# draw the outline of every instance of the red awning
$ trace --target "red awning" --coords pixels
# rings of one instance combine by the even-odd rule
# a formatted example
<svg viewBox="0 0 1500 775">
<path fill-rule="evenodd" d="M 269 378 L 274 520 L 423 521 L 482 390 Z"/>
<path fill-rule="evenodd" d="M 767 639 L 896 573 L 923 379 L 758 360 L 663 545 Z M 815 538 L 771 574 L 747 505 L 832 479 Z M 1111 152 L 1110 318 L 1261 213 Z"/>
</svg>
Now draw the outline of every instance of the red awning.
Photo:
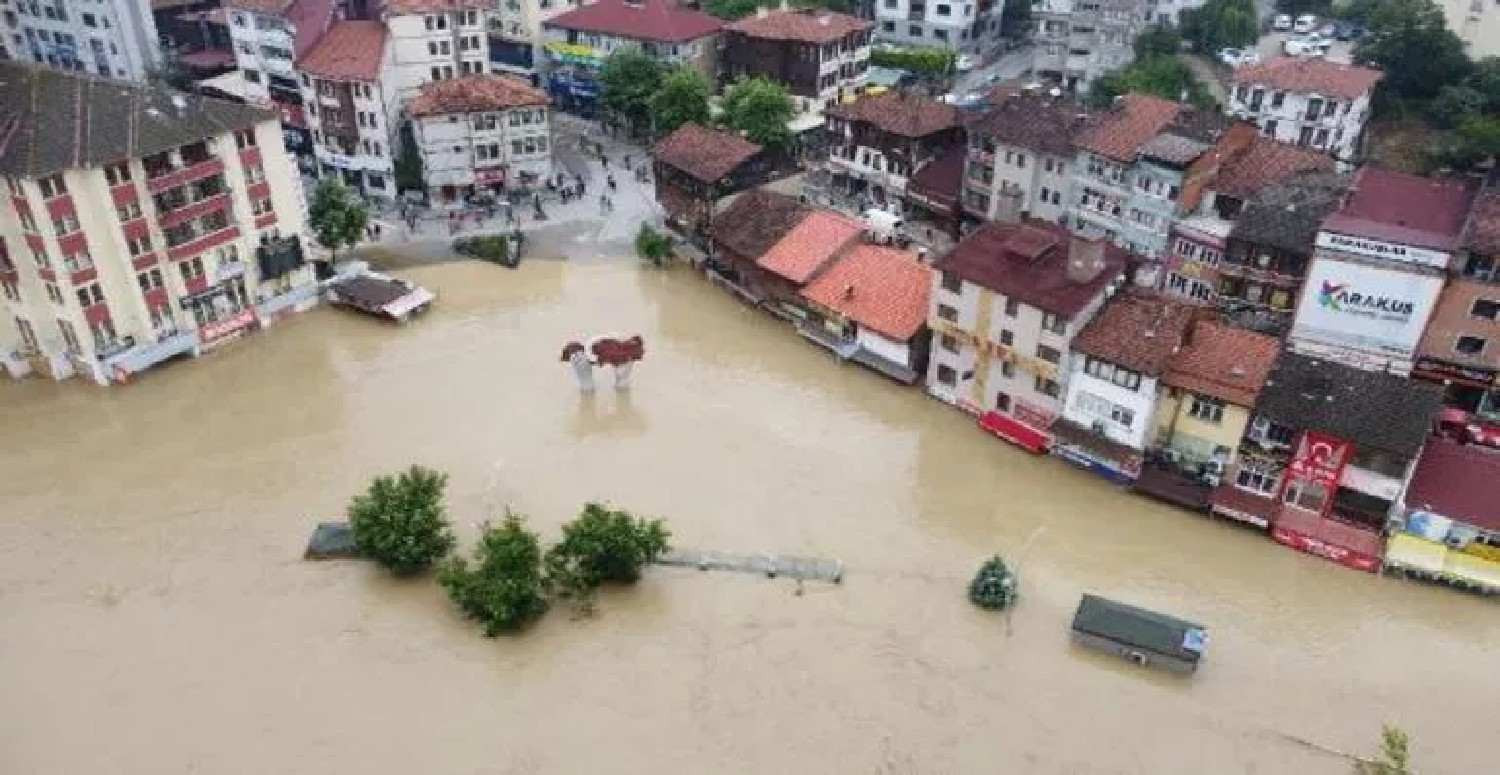
<svg viewBox="0 0 1500 775">
<path fill-rule="evenodd" d="M 1009 416 L 991 410 L 981 416 L 978 423 L 980 427 L 998 437 L 1035 454 L 1046 454 L 1051 441 L 1050 435 L 1022 423 Z"/>
</svg>

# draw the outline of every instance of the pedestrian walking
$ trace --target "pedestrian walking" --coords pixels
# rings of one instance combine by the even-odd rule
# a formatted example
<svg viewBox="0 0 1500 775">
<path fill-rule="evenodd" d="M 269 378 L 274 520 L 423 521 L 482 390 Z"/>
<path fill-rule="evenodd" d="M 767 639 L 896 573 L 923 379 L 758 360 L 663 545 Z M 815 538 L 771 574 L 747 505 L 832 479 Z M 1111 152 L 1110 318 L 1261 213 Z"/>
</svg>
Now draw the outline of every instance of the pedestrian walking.
<svg viewBox="0 0 1500 775">
<path fill-rule="evenodd" d="M 603 214 L 607 211 L 609 203 L 607 195 L 601 192 L 599 199 L 600 213 Z"/>
<path fill-rule="evenodd" d="M 612 173 L 608 174 L 606 179 L 607 185 L 611 193 L 615 192 L 617 190 L 616 181 Z"/>
</svg>

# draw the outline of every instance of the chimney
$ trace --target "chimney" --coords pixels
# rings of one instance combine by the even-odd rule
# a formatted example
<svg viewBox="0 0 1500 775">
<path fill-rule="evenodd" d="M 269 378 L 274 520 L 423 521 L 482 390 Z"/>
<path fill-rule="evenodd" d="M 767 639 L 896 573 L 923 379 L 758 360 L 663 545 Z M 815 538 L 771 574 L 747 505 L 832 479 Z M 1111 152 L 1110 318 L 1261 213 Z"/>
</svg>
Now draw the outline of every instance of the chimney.
<svg viewBox="0 0 1500 775">
<path fill-rule="evenodd" d="M 1017 188 L 1003 184 L 1001 189 L 996 193 L 994 222 L 1006 224 L 1015 224 L 1021 222 L 1022 203 L 1022 192 Z"/>
<path fill-rule="evenodd" d="M 1071 237 L 1067 256 L 1066 277 L 1071 282 L 1079 284 L 1088 283 L 1097 277 L 1104 268 L 1106 241 L 1104 237 L 1092 237 L 1076 234 Z"/>
</svg>

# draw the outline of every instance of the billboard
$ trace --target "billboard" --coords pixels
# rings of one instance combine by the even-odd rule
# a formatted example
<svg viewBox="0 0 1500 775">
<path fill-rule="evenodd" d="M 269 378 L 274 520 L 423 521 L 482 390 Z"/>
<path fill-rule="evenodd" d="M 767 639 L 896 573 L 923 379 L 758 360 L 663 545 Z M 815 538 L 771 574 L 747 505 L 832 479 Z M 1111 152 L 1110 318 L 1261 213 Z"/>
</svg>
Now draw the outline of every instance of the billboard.
<svg viewBox="0 0 1500 775">
<path fill-rule="evenodd" d="M 1320 257 L 1312 263 L 1303 287 L 1290 337 L 1395 356 L 1409 357 L 1413 353 L 1434 307 L 1443 283 L 1442 276 L 1430 276 L 1394 269 L 1383 269 Z"/>
</svg>

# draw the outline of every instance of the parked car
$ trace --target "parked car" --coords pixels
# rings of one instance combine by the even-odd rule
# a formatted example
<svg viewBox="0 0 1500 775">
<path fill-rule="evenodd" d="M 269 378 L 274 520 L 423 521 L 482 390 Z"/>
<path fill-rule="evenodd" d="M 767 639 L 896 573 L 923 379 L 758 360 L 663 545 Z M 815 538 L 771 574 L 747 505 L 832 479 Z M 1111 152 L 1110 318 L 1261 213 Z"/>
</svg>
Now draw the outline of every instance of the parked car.
<svg viewBox="0 0 1500 775">
<path fill-rule="evenodd" d="M 958 71 L 963 72 L 973 69 L 976 63 L 970 55 L 965 54 L 957 57 L 955 62 L 955 66 Z"/>
<path fill-rule="evenodd" d="M 1337 31 L 1337 24 L 1330 22 L 1324 24 L 1316 30 L 1317 33 L 1326 39 L 1334 39 Z"/>
<path fill-rule="evenodd" d="M 1300 38 L 1288 38 L 1283 45 L 1283 50 L 1287 55 L 1316 57 L 1325 55 L 1331 46 L 1331 41 L 1325 40 L 1315 32 Z"/>
<path fill-rule="evenodd" d="M 1310 14 L 1304 14 L 1296 19 L 1292 29 L 1293 32 L 1301 34 L 1312 32 L 1317 22 L 1317 17 Z"/>
<path fill-rule="evenodd" d="M 1236 48 L 1223 48 L 1218 53 L 1218 58 L 1220 62 L 1231 67 L 1235 67 L 1241 64 L 1243 54 L 1241 50 Z"/>
<path fill-rule="evenodd" d="M 1290 31 L 1293 26 L 1293 20 L 1291 16 L 1286 14 L 1279 14 L 1274 17 L 1273 26 L 1274 30 L 1283 32 Z"/>
<path fill-rule="evenodd" d="M 1261 60 L 1259 52 L 1251 49 L 1245 49 L 1241 51 L 1239 66 L 1259 64 Z"/>
</svg>

